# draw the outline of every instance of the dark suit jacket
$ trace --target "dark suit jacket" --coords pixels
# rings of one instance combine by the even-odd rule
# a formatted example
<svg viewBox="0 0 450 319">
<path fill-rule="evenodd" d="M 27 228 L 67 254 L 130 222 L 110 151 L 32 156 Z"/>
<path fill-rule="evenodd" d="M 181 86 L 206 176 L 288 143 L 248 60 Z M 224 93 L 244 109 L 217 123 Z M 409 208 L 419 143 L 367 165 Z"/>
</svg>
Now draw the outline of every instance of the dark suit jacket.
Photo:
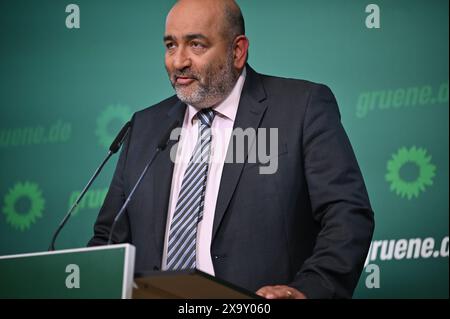
<svg viewBox="0 0 450 319">
<path fill-rule="evenodd" d="M 363 180 L 351 146 L 341 123 L 336 100 L 328 87 L 305 81 L 266 76 L 257 73 L 247 66 L 247 74 L 234 125 L 240 128 L 279 128 L 278 170 L 275 174 L 259 175 L 259 163 L 225 163 L 223 170 L 214 219 L 211 252 L 216 276 L 254 292 L 264 285 L 286 284 L 298 289 L 311 298 L 342 298 L 351 297 L 361 273 L 374 228 L 373 214 Z M 127 242 L 136 246 L 136 273 L 160 269 L 162 258 L 170 189 L 174 164 L 169 157 L 171 144 L 157 158 L 130 203 L 126 213 L 117 225 L 113 239 L 115 243 Z M 106 243 L 112 221 L 167 128 L 177 119 L 182 123 L 186 106 L 174 96 L 133 115 L 131 131 L 121 153 L 109 191 L 94 227 L 94 236 L 88 245 L 101 245 Z"/>
</svg>

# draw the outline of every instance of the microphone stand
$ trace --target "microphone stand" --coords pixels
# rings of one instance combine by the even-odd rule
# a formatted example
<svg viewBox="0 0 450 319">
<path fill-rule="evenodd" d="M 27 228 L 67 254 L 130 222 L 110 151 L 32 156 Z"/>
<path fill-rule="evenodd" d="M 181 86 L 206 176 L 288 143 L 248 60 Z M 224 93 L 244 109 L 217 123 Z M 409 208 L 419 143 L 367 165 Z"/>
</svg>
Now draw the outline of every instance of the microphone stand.
<svg viewBox="0 0 450 319">
<path fill-rule="evenodd" d="M 73 212 L 88 190 L 103 168 L 106 163 L 110 158 L 114 154 L 118 151 L 126 137 L 129 131 L 131 124 L 130 122 L 127 122 L 122 128 L 110 146 L 109 151 L 106 157 L 101 164 L 96 170 L 91 178 L 80 194 L 63 219 L 54 233 L 50 244 L 48 250 L 53 252 L 55 249 L 55 243 L 58 236 L 60 232 L 63 228 L 71 216 Z"/>
</svg>

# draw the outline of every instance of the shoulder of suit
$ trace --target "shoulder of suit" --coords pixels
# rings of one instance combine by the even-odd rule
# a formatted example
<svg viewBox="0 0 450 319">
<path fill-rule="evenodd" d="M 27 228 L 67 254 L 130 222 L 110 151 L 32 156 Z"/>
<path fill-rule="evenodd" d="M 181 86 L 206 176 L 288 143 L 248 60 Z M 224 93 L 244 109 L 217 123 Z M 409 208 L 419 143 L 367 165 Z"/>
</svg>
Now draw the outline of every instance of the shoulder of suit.
<svg viewBox="0 0 450 319">
<path fill-rule="evenodd" d="M 261 78 L 264 86 L 268 93 L 279 93 L 283 94 L 294 93 L 308 93 L 311 91 L 319 90 L 324 88 L 329 89 L 325 84 L 320 83 L 307 80 L 303 79 L 290 78 L 270 75 L 258 74 Z"/>
<path fill-rule="evenodd" d="M 161 115 L 166 114 L 173 105 L 179 101 L 179 100 L 176 95 L 174 95 L 162 101 L 138 111 L 134 114 L 134 118 L 139 119 L 145 117 L 152 116 L 152 117 Z"/>
</svg>

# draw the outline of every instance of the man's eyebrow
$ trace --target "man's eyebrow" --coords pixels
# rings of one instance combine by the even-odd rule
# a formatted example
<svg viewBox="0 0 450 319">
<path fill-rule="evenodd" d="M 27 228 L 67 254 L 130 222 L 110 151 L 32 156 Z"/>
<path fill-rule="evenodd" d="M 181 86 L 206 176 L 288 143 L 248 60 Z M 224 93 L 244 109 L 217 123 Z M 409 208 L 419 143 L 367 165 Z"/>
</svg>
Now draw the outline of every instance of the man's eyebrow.
<svg viewBox="0 0 450 319">
<path fill-rule="evenodd" d="M 198 39 L 207 40 L 208 38 L 204 35 L 200 33 L 197 33 L 193 34 L 188 34 L 182 37 L 187 41 L 194 40 L 194 39 Z"/>
<path fill-rule="evenodd" d="M 163 39 L 164 42 L 169 41 L 174 41 L 175 39 L 175 37 L 171 35 L 165 35 Z"/>
<path fill-rule="evenodd" d="M 207 36 L 203 35 L 205 34 L 198 33 L 194 33 L 192 34 L 188 34 L 183 36 L 184 41 L 190 41 L 195 39 L 199 39 L 208 40 Z M 163 37 L 164 42 L 169 41 L 176 41 L 176 37 L 171 35 L 167 35 Z"/>
</svg>

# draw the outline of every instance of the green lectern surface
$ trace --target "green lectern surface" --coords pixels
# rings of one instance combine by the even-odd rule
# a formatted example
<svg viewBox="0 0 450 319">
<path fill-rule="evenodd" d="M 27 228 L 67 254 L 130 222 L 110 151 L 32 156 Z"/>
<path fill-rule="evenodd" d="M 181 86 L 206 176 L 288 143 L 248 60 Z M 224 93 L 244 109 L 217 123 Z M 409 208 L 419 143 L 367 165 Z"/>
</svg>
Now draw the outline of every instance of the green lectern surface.
<svg viewBox="0 0 450 319">
<path fill-rule="evenodd" d="M 128 244 L 116 245 L 35 253 L 5 256 L 0 256 L 0 298 L 131 298 L 133 282 L 135 247 Z"/>
</svg>

